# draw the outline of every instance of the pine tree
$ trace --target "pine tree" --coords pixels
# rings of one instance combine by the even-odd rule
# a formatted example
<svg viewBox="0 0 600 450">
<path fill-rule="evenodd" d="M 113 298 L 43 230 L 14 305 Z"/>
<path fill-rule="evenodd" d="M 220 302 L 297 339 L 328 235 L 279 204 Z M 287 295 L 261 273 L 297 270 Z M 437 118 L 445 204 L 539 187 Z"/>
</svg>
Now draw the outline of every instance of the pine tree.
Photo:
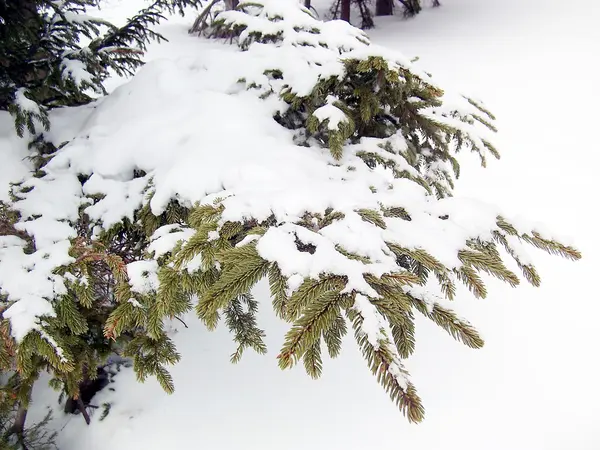
<svg viewBox="0 0 600 450">
<path fill-rule="evenodd" d="M 376 16 L 381 16 L 392 15 L 393 13 L 394 4 L 392 0 L 377 0 L 376 3 L 376 13 L 375 11 Z"/>
<path fill-rule="evenodd" d="M 143 54 L 149 41 L 162 41 L 164 37 L 150 28 L 164 18 L 163 13 L 183 12 L 185 7 L 198 5 L 196 0 L 157 0 L 128 20 L 124 26 L 117 27 L 106 21 L 86 15 L 87 9 L 96 5 L 97 0 L 69 0 L 58 2 L 47 0 L 26 0 L 17 2 L 0 0 L 0 110 L 8 110 L 13 115 L 17 136 L 29 138 L 34 151 L 35 170 L 41 168 L 59 148 L 46 141 L 45 134 L 50 128 L 49 111 L 57 107 L 82 105 L 105 93 L 104 83 L 111 71 L 119 76 L 133 75 L 143 63 Z M 31 389 L 41 370 L 48 370 L 55 376 L 51 385 L 77 400 L 80 385 L 96 375 L 96 367 L 116 345 L 103 335 L 103 326 L 114 303 L 109 286 L 123 279 L 121 269 L 130 249 L 125 245 L 115 254 L 107 255 L 104 247 L 89 243 L 89 230 L 82 229 L 79 239 L 73 242 L 72 253 L 78 263 L 62 270 L 61 276 L 69 270 L 78 275 L 77 281 L 67 284 L 66 292 L 56 306 L 56 315 L 47 322 L 45 331 L 31 334 L 21 341 L 8 369 L 15 371 L 19 383 L 12 383 L 16 411 L 6 419 L 15 422 L 4 430 L 7 438 L 15 434 L 22 445 L 27 440 L 29 448 L 41 448 L 32 446 L 40 429 L 25 433 L 24 426 Z M 20 216 L 0 203 L 0 239 L 11 240 L 22 243 L 25 254 L 36 253 L 36 245 L 28 235 L 14 226 Z M 14 343 L 3 334 L 3 357 L 7 358 Z M 65 354 L 56 354 L 55 343 L 59 342 Z M 5 296 L 0 296 L 2 302 L 10 304 Z M 3 318 L 2 327 L 8 327 L 8 321 Z M 44 176 L 43 169 L 35 175 Z M 87 276 L 91 282 L 83 283 Z M 56 335 L 57 341 L 49 336 Z"/>
<path fill-rule="evenodd" d="M 361 20 L 361 28 L 366 29 L 372 28 L 374 26 L 370 6 L 370 0 L 335 0 L 330 9 L 331 17 L 335 19 L 340 19 L 350 23 L 351 19 L 351 11 L 353 6 L 358 9 Z"/>
<path fill-rule="evenodd" d="M 277 359 L 282 370 L 302 362 L 309 376 L 316 378 L 322 373 L 324 350 L 332 357 L 339 355 L 343 337 L 351 330 L 370 370 L 410 422 L 420 422 L 425 410 L 403 363 L 415 350 L 415 315 L 423 315 L 470 348 L 480 348 L 484 342 L 474 327 L 442 304 L 457 297 L 457 286 L 462 283 L 479 299 L 487 295 L 482 273 L 516 286 L 521 280 L 504 262 L 510 257 L 531 285 L 541 284 L 535 268 L 524 258 L 523 243 L 573 260 L 581 258 L 578 251 L 489 209 L 452 197 L 454 184 L 461 171 L 455 154 L 466 150 L 478 154 L 484 167 L 488 157 L 500 157 L 492 142 L 495 117 L 477 100 L 445 93 L 432 79 L 398 54 L 373 45 L 362 31 L 342 22 L 319 22 L 296 0 L 252 0 L 220 13 L 202 32 L 216 40 L 237 45 L 240 57 L 246 51 L 253 67 L 236 66 L 237 86 L 269 104 L 268 117 L 290 132 L 276 147 L 291 154 L 300 148 L 303 161 L 317 161 L 324 185 L 344 195 L 328 197 L 327 205 L 310 198 L 294 211 L 286 198 L 276 205 L 284 209 L 251 207 L 257 199 L 244 192 L 225 192 L 224 197 L 208 194 L 196 203 L 183 192 L 174 192 L 161 207 L 156 207 L 162 181 L 141 170 L 124 169 L 116 183 L 141 183 L 145 197 L 114 224 L 91 218 L 90 209 L 108 204 L 104 195 L 85 193 L 83 186 L 94 173 L 79 174 L 51 167 L 52 158 L 42 168 L 34 182 L 53 188 L 67 176 L 82 194 L 61 193 L 60 202 L 82 204 L 77 217 L 58 218 L 53 223 L 69 228 L 62 242 L 43 245 L 35 240 L 37 212 L 9 217 L 6 236 L 0 236 L 0 268 L 26 268 L 31 258 L 46 258 L 54 264 L 43 295 L 4 283 L 1 287 L 9 307 L 4 313 L 16 340 L 16 365 L 21 376 L 33 378 L 42 366 L 55 375 L 55 384 L 77 398 L 79 384 L 107 350 L 132 358 L 139 381 L 154 375 L 167 393 L 176 388 L 167 367 L 181 359 L 164 323 L 192 310 L 210 330 L 218 326 L 222 317 L 236 344 L 230 360 L 237 363 L 248 348 L 263 354 L 266 349 L 255 315 L 266 299 L 253 298 L 253 289 L 260 280 L 268 280 L 273 310 L 290 327 Z M 34 315 L 33 326 L 22 327 L 15 318 L 24 296 L 30 294 L 48 309 Z M 40 201 L 40 190 L 28 183 L 15 187 L 11 213 Z M 316 180 L 297 167 L 293 174 L 305 174 L 304 184 L 282 191 L 292 197 Z M 257 193 L 281 196 L 280 187 L 265 183 Z M 217 144 L 210 151 L 230 152 L 232 148 Z M 262 148 L 249 147 L 259 162 Z M 26 276 L 48 276 L 37 268 Z M 67 151 L 68 146 L 56 150 L 53 159 Z"/>
<path fill-rule="evenodd" d="M 372 0 L 335 0 L 332 5 L 331 10 L 331 14 L 333 18 L 338 18 L 350 22 L 350 11 L 353 6 L 358 11 L 361 18 L 361 28 L 365 29 L 374 27 L 372 16 Z M 422 8 L 421 0 L 398 0 L 399 5 L 401 6 L 404 17 L 411 17 L 421 12 Z M 375 15 L 378 16 L 394 15 L 395 0 L 375 0 Z M 440 6 L 439 0 L 433 0 L 432 6 Z"/>
<path fill-rule="evenodd" d="M 41 422 L 29 427 L 25 427 L 30 388 L 15 369 L 16 348 L 10 334 L 9 322 L 3 319 L 0 326 L 0 450 L 18 450 L 25 448 L 32 450 L 49 450 L 57 448 L 54 443 L 57 434 L 47 431 L 47 425 L 51 418 L 51 411 Z"/>
<path fill-rule="evenodd" d="M 413 16 L 419 13 L 422 9 L 421 0 L 399 0 L 403 7 L 405 17 L 406 16 Z"/>
<path fill-rule="evenodd" d="M 0 0 L 0 110 L 8 110 L 13 115 L 18 136 L 23 136 L 26 130 L 34 137 L 49 129 L 48 111 L 55 107 L 80 105 L 90 102 L 94 96 L 107 94 L 103 84 L 110 75 L 110 69 L 120 76 L 131 75 L 143 64 L 142 56 L 148 41 L 165 39 L 150 28 L 165 17 L 161 13 L 178 11 L 182 13 L 185 6 L 199 3 L 193 0 L 157 0 L 129 20 L 125 26 L 117 27 L 104 20 L 86 15 L 86 10 L 97 5 L 98 0 L 69 0 L 58 2 L 50 0 L 26 0 L 20 1 Z M 87 46 L 81 43 L 88 40 Z"/>
<path fill-rule="evenodd" d="M 343 20 L 347 22 L 350 22 L 350 8 L 351 0 L 341 0 L 340 12 L 340 16 L 341 20 Z"/>
</svg>

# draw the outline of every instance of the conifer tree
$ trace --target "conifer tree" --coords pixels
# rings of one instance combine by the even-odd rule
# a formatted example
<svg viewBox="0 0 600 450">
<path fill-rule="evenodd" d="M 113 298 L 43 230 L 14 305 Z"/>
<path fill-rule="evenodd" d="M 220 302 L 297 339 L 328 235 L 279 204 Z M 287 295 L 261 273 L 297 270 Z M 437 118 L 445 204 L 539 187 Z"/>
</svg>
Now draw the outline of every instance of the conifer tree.
<svg viewBox="0 0 600 450">
<path fill-rule="evenodd" d="M 392 15 L 393 13 L 394 3 L 393 5 L 393 0 L 377 0 L 375 9 L 376 7 L 375 13 L 377 16 L 381 16 Z"/>
<path fill-rule="evenodd" d="M 0 110 L 8 111 L 13 116 L 17 135 L 30 140 L 36 169 L 41 169 L 58 147 L 47 141 L 44 134 L 50 129 L 49 113 L 53 108 L 82 105 L 105 93 L 104 83 L 111 71 L 118 76 L 133 75 L 143 63 L 143 54 L 149 41 L 165 39 L 151 28 L 164 18 L 163 13 L 183 12 L 185 7 L 199 4 L 198 0 L 157 0 L 128 20 L 124 26 L 118 27 L 104 20 L 87 15 L 88 8 L 97 6 L 97 0 L 67 0 L 59 2 L 48 0 L 26 0 L 20 1 L 0 0 Z M 3 392 L 13 386 L 8 398 L 13 398 L 13 413 L 3 416 L 5 440 L 17 437 L 17 444 L 35 448 L 32 443 L 37 440 L 38 428 L 26 433 L 24 429 L 31 388 L 41 370 L 50 370 L 55 376 L 51 384 L 74 398 L 78 398 L 79 383 L 96 374 L 96 367 L 114 346 L 103 334 L 103 327 L 113 302 L 107 289 L 121 275 L 119 271 L 120 257 L 127 258 L 126 244 L 117 255 L 105 256 L 105 249 L 84 244 L 90 230 L 84 230 L 79 240 L 73 242 L 72 253 L 80 260 L 71 268 L 80 277 L 78 282 L 71 283 L 56 308 L 56 316 L 46 324 L 48 333 L 60 335 L 59 341 L 69 356 L 56 354 L 53 340 L 46 333 L 28 335 L 9 360 L 13 344 L 7 334 L 2 336 L 2 369 L 17 372 L 10 380 L 19 380 L 3 387 Z M 36 243 L 26 233 L 14 227 L 20 215 L 0 203 L 0 239 L 4 242 L 23 242 L 25 254 L 36 253 Z M 0 292 L 4 310 L 10 300 Z M 93 280 L 83 285 L 80 279 L 87 276 Z M 4 318 L 0 327 L 8 327 L 8 321 Z M 35 176 L 44 176 L 43 168 Z"/>
<path fill-rule="evenodd" d="M 30 390 L 18 372 L 15 371 L 15 364 L 16 348 L 10 334 L 8 321 L 1 321 L 0 327 L 0 450 L 20 450 L 24 448 L 31 450 L 49 450 L 57 448 L 54 443 L 57 434 L 46 429 L 51 416 L 50 411 L 43 420 L 35 425 L 26 427 L 28 395 Z"/>
<path fill-rule="evenodd" d="M 97 6 L 98 0 L 67 0 L 59 2 L 48 0 L 26 0 L 20 1 L 0 0 L 0 110 L 8 110 L 14 116 L 17 133 L 22 137 L 27 129 L 33 137 L 49 129 L 48 111 L 54 107 L 80 105 L 90 102 L 94 96 L 107 94 L 103 84 L 112 69 L 119 76 L 132 75 L 143 63 L 142 56 L 148 42 L 164 40 L 163 36 L 153 31 L 152 27 L 164 18 L 163 12 L 183 11 L 186 6 L 198 4 L 199 0 L 156 0 L 129 20 L 123 27 L 117 27 L 104 20 L 87 15 L 86 11 L 91 7 Z"/>
<path fill-rule="evenodd" d="M 365 29 L 373 27 L 372 10 L 373 6 L 371 0 L 335 0 L 332 5 L 330 10 L 333 18 L 338 18 L 350 22 L 350 11 L 353 6 L 357 10 L 361 19 L 361 28 Z M 422 5 L 421 0 L 398 0 L 398 4 L 401 8 L 402 14 L 406 17 L 412 17 L 419 13 L 422 9 Z M 375 16 L 385 16 L 394 14 L 394 9 L 396 4 L 395 0 L 375 0 L 374 10 Z M 432 6 L 440 6 L 439 1 L 433 0 Z"/>
<path fill-rule="evenodd" d="M 399 0 L 402 4 L 404 8 L 404 14 L 408 16 L 412 16 L 418 14 L 422 9 L 422 7 L 421 0 Z"/>
<path fill-rule="evenodd" d="M 358 10 L 361 20 L 361 28 L 366 29 L 374 27 L 370 6 L 370 0 L 335 0 L 330 9 L 331 17 L 334 19 L 340 19 L 350 23 L 351 19 L 351 13 L 352 7 Z"/>
<path fill-rule="evenodd" d="M 16 341 L 16 366 L 20 376 L 34 378 L 40 367 L 46 368 L 69 394 L 77 398 L 79 384 L 105 351 L 114 351 L 131 358 L 139 381 L 154 375 L 167 393 L 176 388 L 167 367 L 181 359 L 164 323 L 192 310 L 210 330 L 222 320 L 234 336 L 233 362 L 237 362 L 248 348 L 263 354 L 266 349 L 256 315 L 267 299 L 253 297 L 257 282 L 268 282 L 273 310 L 290 327 L 277 358 L 282 370 L 302 362 L 309 376 L 316 378 L 322 373 L 324 350 L 332 357 L 339 355 L 343 337 L 351 331 L 369 369 L 409 421 L 421 422 L 425 410 L 403 363 L 416 349 L 414 316 L 423 315 L 468 347 L 479 348 L 484 344 L 476 329 L 443 303 L 454 299 L 461 283 L 478 299 L 487 296 L 483 273 L 516 287 L 521 278 L 504 264 L 510 258 L 528 282 L 537 287 L 541 279 L 525 255 L 524 244 L 571 259 L 580 259 L 579 252 L 532 227 L 503 216 L 495 209 L 452 197 L 454 184 L 461 171 L 456 154 L 468 150 L 480 156 L 482 165 L 499 154 L 493 144 L 494 116 L 479 101 L 445 92 L 431 79 L 399 54 L 373 45 L 363 32 L 341 21 L 320 22 L 298 0 L 253 0 L 221 13 L 202 32 L 225 45 L 236 44 L 238 52 L 223 51 L 223 58 L 237 56 L 246 64 L 235 64 L 236 87 L 252 95 L 252 114 L 267 114 L 269 125 L 284 130 L 283 137 L 264 136 L 242 151 L 253 151 L 253 164 L 264 164 L 268 182 L 249 180 L 246 187 L 192 197 L 209 189 L 199 184 L 179 190 L 152 173 L 162 168 L 144 160 L 146 171 L 126 164 L 110 182 L 120 186 L 108 192 L 90 187 L 89 179 L 103 177 L 91 165 L 78 174 L 76 161 L 90 154 L 75 142 L 58 149 L 42 166 L 37 176 L 14 188 L 9 231 L 0 237 L 0 285 L 8 306 L 3 315 Z M 50 240 L 39 225 L 44 191 L 38 187 L 55 191 L 57 206 L 81 205 L 76 211 L 62 208 L 47 220 L 63 234 Z M 224 152 L 226 162 L 236 168 L 238 142 L 219 137 L 235 144 L 194 149 L 194 163 L 203 165 L 206 152 Z M 293 159 L 299 165 L 284 173 L 295 177 L 299 184 L 290 184 L 273 168 L 271 159 Z M 35 290 L 1 276 L 3 270 L 40 282 Z M 119 220 L 106 221 L 95 213 L 119 204 Z M 321 198 L 302 195 L 317 182 Z M 133 183 L 140 194 L 137 204 L 128 198 Z M 86 144 L 108 151 L 86 134 Z M 26 273 L 24 268 L 41 259 L 46 262 Z M 76 187 L 68 192 L 59 188 L 67 181 Z M 213 162 L 216 173 L 231 168 Z"/>
</svg>

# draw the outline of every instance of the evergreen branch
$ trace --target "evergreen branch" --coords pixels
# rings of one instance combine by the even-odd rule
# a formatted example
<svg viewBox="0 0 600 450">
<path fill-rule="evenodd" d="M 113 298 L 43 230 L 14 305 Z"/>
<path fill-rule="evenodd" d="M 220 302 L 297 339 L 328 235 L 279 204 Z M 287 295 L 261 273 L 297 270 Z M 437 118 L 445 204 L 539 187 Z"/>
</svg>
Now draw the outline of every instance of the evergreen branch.
<svg viewBox="0 0 600 450">
<path fill-rule="evenodd" d="M 321 376 L 322 372 L 321 345 L 319 338 L 313 345 L 309 347 L 303 355 L 303 361 L 305 369 L 308 375 L 313 379 L 317 379 Z"/>
<path fill-rule="evenodd" d="M 269 269 L 269 282 L 274 311 L 279 318 L 284 319 L 287 317 L 286 306 L 288 301 L 287 288 L 287 280 L 282 274 L 277 264 L 273 263 Z"/>
<path fill-rule="evenodd" d="M 403 207 L 391 207 L 389 208 L 382 208 L 383 213 L 384 217 L 399 218 L 409 221 L 411 220 L 411 217 Z"/>
<path fill-rule="evenodd" d="M 258 354 L 265 354 L 267 349 L 263 339 L 265 335 L 263 331 L 256 326 L 256 313 L 258 309 L 258 302 L 254 300 L 250 294 L 243 294 L 231 301 L 224 311 L 227 326 L 234 335 L 234 340 L 238 345 L 236 351 L 231 357 L 231 362 L 235 363 L 239 362 L 245 349 L 249 347 L 254 349 Z M 247 311 L 244 311 L 242 303 L 246 303 Z"/>
<path fill-rule="evenodd" d="M 469 266 L 464 266 L 457 269 L 453 269 L 454 273 L 459 280 L 463 282 L 475 296 L 477 298 L 485 298 L 487 294 L 486 288 L 482 280 L 474 269 Z"/>
<path fill-rule="evenodd" d="M 339 294 L 346 284 L 346 280 L 342 277 L 335 275 L 325 275 L 316 280 L 312 279 L 306 279 L 298 289 L 289 298 L 286 310 L 286 316 L 287 320 L 294 320 L 310 305 L 326 294 L 332 292 Z"/>
<path fill-rule="evenodd" d="M 521 270 L 526 280 L 535 287 L 539 287 L 541 283 L 540 277 L 535 268 L 531 265 L 523 264 L 521 260 L 514 250 L 510 245 L 505 235 L 497 231 L 494 231 L 493 234 L 495 240 L 502 245 L 503 245 L 508 254 L 513 258 Z"/>
<path fill-rule="evenodd" d="M 411 422 L 416 423 L 423 420 L 425 411 L 413 385 L 407 379 L 407 373 L 395 352 L 392 344 L 387 338 L 381 339 L 374 345 L 362 328 L 364 317 L 354 310 L 350 309 L 347 313 L 355 332 L 355 338 L 373 374 L 377 376 L 378 381 L 390 396 L 391 400 L 396 404 L 404 416 Z"/>
<path fill-rule="evenodd" d="M 261 258 L 256 249 L 255 242 L 241 247 L 231 249 L 224 252 L 221 259 L 224 266 L 217 281 L 199 300 L 196 310 L 199 316 L 210 329 L 214 329 L 218 320 L 218 310 L 225 307 L 234 298 L 243 294 L 247 294 L 254 285 L 268 273 L 269 262 Z"/>
<path fill-rule="evenodd" d="M 209 232 L 217 230 L 217 222 L 203 223 L 190 238 L 187 242 L 185 242 L 179 250 L 173 254 L 172 261 L 176 270 L 181 270 L 185 264 L 189 263 L 193 258 L 201 254 L 210 246 L 214 244 L 208 240 Z"/>
<path fill-rule="evenodd" d="M 577 260 L 581 258 L 581 253 L 576 249 L 570 246 L 565 245 L 555 240 L 545 238 L 538 232 L 534 231 L 530 234 L 521 234 L 507 221 L 502 217 L 498 215 L 497 222 L 498 227 L 508 235 L 516 236 L 528 243 L 550 254 L 558 255 L 573 260 Z"/>
<path fill-rule="evenodd" d="M 406 359 L 415 351 L 415 331 L 413 319 L 408 317 L 401 323 L 392 323 L 391 329 L 392 335 L 400 357 Z"/>
<path fill-rule="evenodd" d="M 548 253 L 564 257 L 573 260 L 577 260 L 581 259 L 581 253 L 573 247 L 564 245 L 556 241 L 542 237 L 539 233 L 533 231 L 531 236 L 527 235 L 523 235 L 521 236 L 523 240 Z"/>
<path fill-rule="evenodd" d="M 304 308 L 302 316 L 296 320 L 290 331 L 286 334 L 285 341 L 278 357 L 280 368 L 285 369 L 289 368 L 295 364 L 308 350 L 319 343 L 322 335 L 331 329 L 336 324 L 340 311 L 341 303 L 347 298 L 334 291 L 330 291 L 316 298 L 308 305 Z M 315 372 L 310 374 L 313 376 Z"/>
<path fill-rule="evenodd" d="M 456 293 L 456 287 L 451 277 L 451 273 L 442 273 L 438 272 L 435 274 L 439 284 L 441 292 L 445 295 L 448 300 L 454 300 Z"/>
<path fill-rule="evenodd" d="M 483 271 L 500 279 L 508 283 L 513 287 L 517 286 L 519 283 L 519 278 L 505 267 L 501 259 L 497 255 L 485 254 L 481 252 L 466 250 L 462 250 L 458 252 L 458 259 L 465 265 L 478 270 Z"/>
<path fill-rule="evenodd" d="M 376 226 L 383 229 L 387 228 L 385 221 L 382 216 L 379 212 L 375 210 L 365 209 L 361 209 L 356 211 L 360 216 L 363 220 Z"/>
<path fill-rule="evenodd" d="M 399 257 L 408 256 L 428 269 L 440 273 L 447 273 L 448 269 L 434 257 L 422 249 L 409 249 L 401 247 L 397 244 L 388 242 L 387 245 L 394 254 Z"/>
<path fill-rule="evenodd" d="M 330 328 L 323 333 L 323 339 L 325 343 L 330 357 L 335 359 L 339 354 L 341 350 L 342 339 L 347 333 L 346 321 L 342 315 L 338 315 L 333 323 L 332 323 Z"/>
<path fill-rule="evenodd" d="M 218 222 L 224 209 L 223 205 L 216 206 L 210 205 L 196 205 L 190 212 L 188 218 L 188 222 L 191 227 L 195 228 L 199 228 L 203 224 L 215 222 Z"/>
<path fill-rule="evenodd" d="M 410 296 L 413 306 L 422 314 L 431 320 L 443 329 L 455 339 L 463 343 L 471 348 L 480 348 L 484 346 L 484 341 L 479 335 L 476 329 L 467 322 L 458 318 L 454 312 L 435 303 L 430 307 L 423 301 Z"/>
</svg>

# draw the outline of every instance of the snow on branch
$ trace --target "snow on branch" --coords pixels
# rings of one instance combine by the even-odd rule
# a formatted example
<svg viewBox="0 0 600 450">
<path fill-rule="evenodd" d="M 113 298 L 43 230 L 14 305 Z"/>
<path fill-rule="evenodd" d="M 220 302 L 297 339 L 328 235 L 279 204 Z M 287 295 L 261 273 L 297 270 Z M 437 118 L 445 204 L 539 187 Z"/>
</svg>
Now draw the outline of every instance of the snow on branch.
<svg viewBox="0 0 600 450">
<path fill-rule="evenodd" d="M 149 63 L 130 81 L 97 105 L 71 143 L 60 148 L 38 174 L 16 190 L 13 208 L 22 214 L 16 226 L 34 238 L 35 252 L 26 255 L 17 239 L 5 239 L 0 247 L 0 287 L 11 303 L 7 311 L 15 337 L 21 339 L 49 318 L 72 282 L 59 274 L 72 262 L 73 238 L 90 239 L 85 245 L 103 245 L 98 257 L 115 273 L 113 307 L 104 332 L 113 339 L 130 328 L 139 332 L 130 349 L 151 349 L 160 362 L 138 355 L 136 366 L 140 379 L 154 373 L 169 392 L 174 388 L 164 366 L 179 359 L 163 330 L 163 319 L 176 317 L 195 306 L 199 317 L 212 329 L 225 311 L 240 351 L 249 346 L 263 352 L 262 334 L 254 319 L 255 305 L 247 296 L 259 280 L 268 278 L 276 314 L 293 325 L 279 363 L 285 369 L 302 358 L 311 376 L 320 375 L 322 342 L 335 357 L 349 318 L 366 360 L 386 390 L 410 420 L 420 421 L 424 410 L 400 360 L 414 349 L 413 310 L 420 312 L 467 345 L 477 348 L 484 344 L 470 325 L 439 305 L 430 291 L 452 300 L 460 282 L 481 298 L 487 294 L 482 272 L 516 286 L 520 279 L 506 267 L 501 247 L 515 260 L 529 283 L 540 284 L 521 242 L 577 260 L 580 253 L 532 225 L 511 218 L 492 205 L 452 196 L 453 184 L 460 172 L 455 153 L 465 149 L 497 156 L 492 143 L 493 118 L 481 104 L 445 91 L 398 53 L 372 45 L 361 31 L 341 22 L 319 22 L 295 0 L 259 0 L 241 3 L 237 11 L 220 12 L 212 26 L 212 37 L 236 39 L 238 48 L 200 41 L 198 55 Z"/>
</svg>

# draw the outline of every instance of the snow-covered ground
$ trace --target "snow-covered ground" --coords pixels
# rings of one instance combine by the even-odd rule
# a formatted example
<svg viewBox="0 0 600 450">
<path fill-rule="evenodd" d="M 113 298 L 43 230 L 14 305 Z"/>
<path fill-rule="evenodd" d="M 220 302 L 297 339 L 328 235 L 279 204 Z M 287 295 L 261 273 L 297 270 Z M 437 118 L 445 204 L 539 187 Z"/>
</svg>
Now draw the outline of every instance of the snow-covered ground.
<svg viewBox="0 0 600 450">
<path fill-rule="evenodd" d="M 171 397 L 164 394 L 154 379 L 138 385 L 132 372 L 126 369 L 115 378 L 114 391 L 104 390 L 93 403 L 113 403 L 110 413 L 102 422 L 97 410 L 93 425 L 87 428 L 80 417 L 56 415 L 61 450 L 197 448 L 215 450 L 265 450 L 407 448 L 414 450 L 592 450 L 600 448 L 600 385 L 600 364 L 597 360 L 599 302 L 593 274 L 599 265 L 600 241 L 595 220 L 595 171 L 599 160 L 594 143 L 595 106 L 600 99 L 594 84 L 599 72 L 600 8 L 594 0 L 444 0 L 442 8 L 426 11 L 412 21 L 386 17 L 370 34 L 374 41 L 422 58 L 419 63 L 442 83 L 483 99 L 499 118 L 501 160 L 483 171 L 475 160 L 465 160 L 458 193 L 501 205 L 505 210 L 535 219 L 557 232 L 572 236 L 585 258 L 575 264 L 535 252 L 537 265 L 544 282 L 539 290 L 524 285 L 515 290 L 488 279 L 490 295 L 485 301 L 457 302 L 458 311 L 478 327 L 486 339 L 486 346 L 477 352 L 464 347 L 427 322 L 417 323 L 417 351 L 407 364 L 427 409 L 425 422 L 409 426 L 371 376 L 350 338 L 339 359 L 326 362 L 322 379 L 311 381 L 301 367 L 281 373 L 275 359 L 286 328 L 263 307 L 259 324 L 267 330 L 268 356 L 248 353 L 237 366 L 228 362 L 234 345 L 224 328 L 210 334 L 193 315 L 185 319 L 189 329 L 176 322 L 176 343 L 184 359 L 172 369 L 177 391 Z M 161 28 L 172 42 L 150 49 L 149 59 L 188 56 L 202 48 L 186 31 L 191 18 L 176 19 Z M 56 395 L 39 386 L 35 394 L 32 420 L 42 415 L 46 404 L 56 404 Z M 113 19 L 134 13 L 138 2 L 113 1 L 104 13 Z M 256 298 L 267 296 L 266 285 L 259 286 Z"/>
</svg>

